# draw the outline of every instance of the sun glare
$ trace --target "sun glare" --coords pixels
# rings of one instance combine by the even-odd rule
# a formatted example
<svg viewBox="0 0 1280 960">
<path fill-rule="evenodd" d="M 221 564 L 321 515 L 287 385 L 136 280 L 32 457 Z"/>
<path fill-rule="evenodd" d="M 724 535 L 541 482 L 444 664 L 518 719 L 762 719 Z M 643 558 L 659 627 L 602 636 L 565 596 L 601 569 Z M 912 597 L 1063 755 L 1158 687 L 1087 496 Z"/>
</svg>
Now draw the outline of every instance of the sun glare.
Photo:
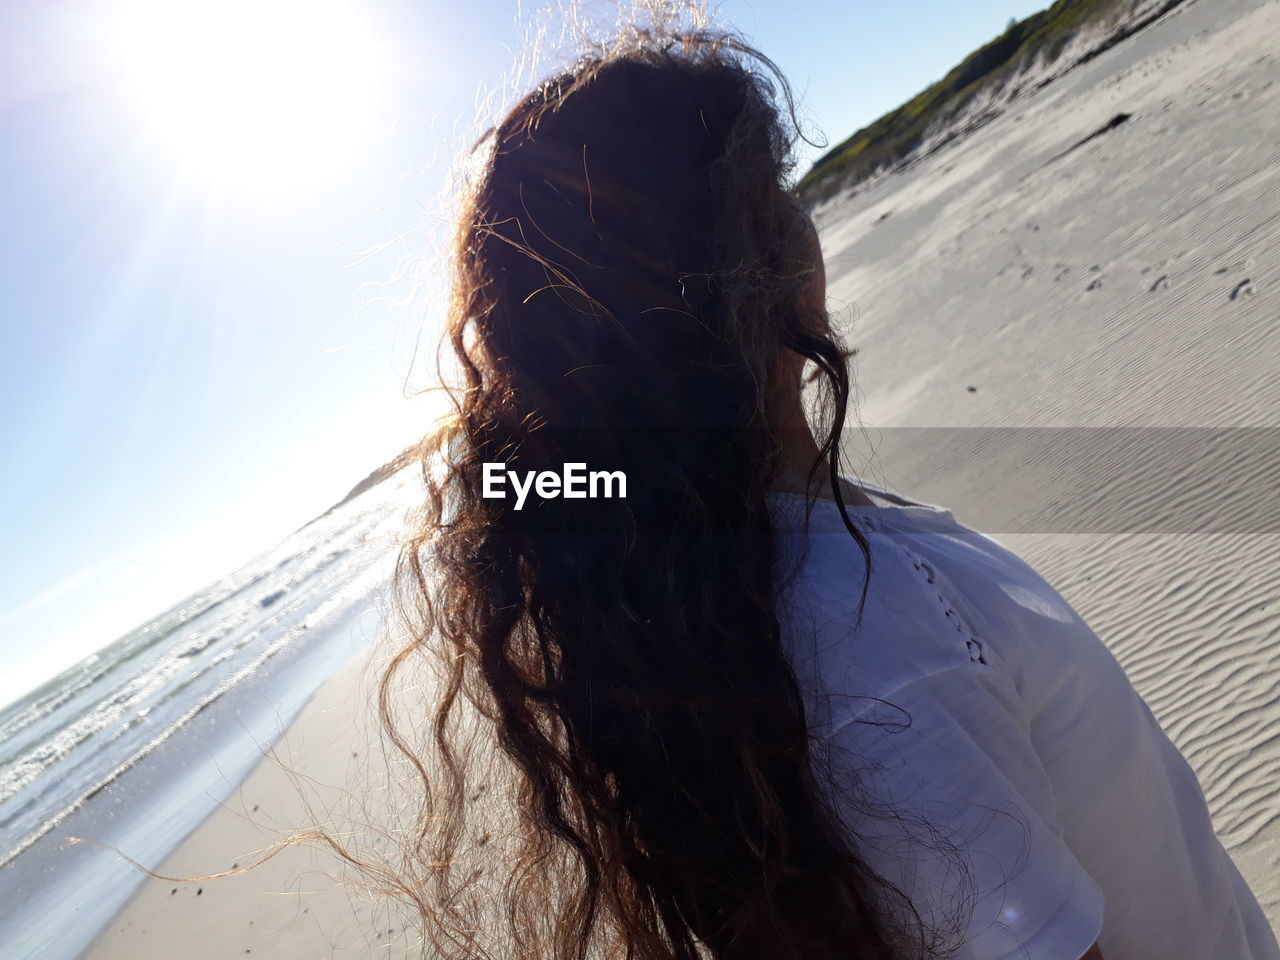
<svg viewBox="0 0 1280 960">
<path fill-rule="evenodd" d="M 345 0 L 132 0 L 122 10 L 117 29 L 117 46 L 128 80 L 152 132 L 172 150 L 182 174 L 196 177 L 216 187 L 244 193 L 279 194 L 330 183 L 348 169 L 366 141 L 378 108 L 382 62 L 371 29 Z"/>
</svg>

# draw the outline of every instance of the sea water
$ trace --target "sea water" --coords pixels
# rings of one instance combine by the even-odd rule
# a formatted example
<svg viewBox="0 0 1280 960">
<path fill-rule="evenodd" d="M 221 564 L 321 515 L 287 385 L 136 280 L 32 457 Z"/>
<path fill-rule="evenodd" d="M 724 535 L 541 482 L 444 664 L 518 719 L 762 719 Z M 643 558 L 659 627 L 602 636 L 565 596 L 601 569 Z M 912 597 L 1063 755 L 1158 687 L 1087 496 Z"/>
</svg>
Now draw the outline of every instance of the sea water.
<svg viewBox="0 0 1280 960">
<path fill-rule="evenodd" d="M 376 637 L 408 510 L 419 498 L 411 469 L 406 469 L 308 524 L 259 557 L 144 624 L 0 711 L 0 957 L 70 960 L 79 954 L 145 877 L 112 850 L 112 846 L 152 868 L 239 784 L 322 682 Z M 68 845 L 71 835 L 95 843 Z"/>
</svg>

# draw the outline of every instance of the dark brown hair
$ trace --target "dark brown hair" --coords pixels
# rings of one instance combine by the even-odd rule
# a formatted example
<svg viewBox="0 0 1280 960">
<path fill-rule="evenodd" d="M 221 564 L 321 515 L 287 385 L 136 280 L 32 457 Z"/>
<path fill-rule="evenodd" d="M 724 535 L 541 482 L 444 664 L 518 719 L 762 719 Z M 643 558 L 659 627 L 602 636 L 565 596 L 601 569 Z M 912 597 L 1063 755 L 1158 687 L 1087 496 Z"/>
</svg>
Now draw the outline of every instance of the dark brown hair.
<svg viewBox="0 0 1280 960">
<path fill-rule="evenodd" d="M 827 387 L 814 470 L 824 469 L 840 508 L 838 445 L 850 387 L 845 353 L 822 316 L 804 305 L 812 267 L 800 254 L 813 227 L 788 186 L 795 117 L 790 90 L 775 65 L 734 35 L 699 29 L 676 35 L 633 27 L 609 51 L 584 57 L 525 96 L 477 146 L 480 158 L 457 229 L 447 343 L 461 372 L 452 419 L 422 452 L 428 500 L 396 573 L 410 640 L 383 677 L 381 711 L 390 738 L 414 771 L 426 800 L 408 835 L 398 837 L 400 892 L 417 907 L 430 949 L 445 957 L 578 958 L 596 954 L 662 960 L 698 957 L 857 960 L 921 955 L 893 890 L 869 870 L 821 784 L 801 691 L 781 646 L 774 538 L 765 496 L 779 460 L 779 435 L 770 401 L 785 347 L 815 365 Z M 482 496 L 487 461 L 523 472 L 574 463 L 626 473 L 626 499 L 542 500 L 525 504 Z M 442 666 L 431 686 L 430 757 L 415 734 L 424 719 L 403 696 L 406 667 L 421 656 Z M 846 524 L 870 563 L 868 544 L 846 515 Z M 496 762 L 483 762 L 485 744 L 497 744 Z"/>
</svg>

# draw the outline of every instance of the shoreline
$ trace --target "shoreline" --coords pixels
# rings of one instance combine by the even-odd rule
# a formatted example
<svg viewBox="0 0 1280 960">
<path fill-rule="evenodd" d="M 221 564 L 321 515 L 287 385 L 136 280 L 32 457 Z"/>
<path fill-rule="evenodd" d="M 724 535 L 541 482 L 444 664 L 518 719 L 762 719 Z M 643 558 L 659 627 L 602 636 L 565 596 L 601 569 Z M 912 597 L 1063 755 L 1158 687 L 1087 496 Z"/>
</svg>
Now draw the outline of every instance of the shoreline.
<svg viewBox="0 0 1280 960">
<path fill-rule="evenodd" d="M 198 944 L 188 956 L 254 954 L 287 960 L 342 954 L 363 956 L 374 950 L 395 956 L 396 932 L 405 933 L 382 902 L 353 895 L 341 876 L 331 874 L 338 861 L 326 851 L 303 843 L 273 851 L 272 846 L 299 830 L 327 820 L 361 820 L 370 797 L 360 791 L 374 741 L 373 689 L 389 637 L 383 632 L 322 685 L 271 749 L 261 757 L 241 783 L 153 869 L 162 876 L 196 878 L 185 882 L 145 877 L 131 899 L 79 957 L 85 960 L 135 960 L 139 956 L 164 956 L 174 943 Z M 220 878 L 209 875 L 238 870 L 244 871 Z M 406 957 L 412 944 L 400 943 Z"/>
<path fill-rule="evenodd" d="M 192 710 L 188 718 L 155 740 L 141 757 L 110 774 L 110 778 L 81 799 L 14 856 L 0 874 L 0 901 L 5 915 L 0 941 L 6 955 L 58 958 L 80 956 L 145 885 L 147 878 L 118 854 L 152 867 L 185 844 L 189 835 L 218 814 L 228 796 L 259 767 L 342 666 L 363 656 L 368 643 L 369 613 L 381 618 L 367 589 L 360 589 L 326 613 L 316 613 L 305 641 L 294 640 L 273 651 L 234 685 Z M 370 579 L 382 578 L 382 570 L 369 572 Z"/>
</svg>

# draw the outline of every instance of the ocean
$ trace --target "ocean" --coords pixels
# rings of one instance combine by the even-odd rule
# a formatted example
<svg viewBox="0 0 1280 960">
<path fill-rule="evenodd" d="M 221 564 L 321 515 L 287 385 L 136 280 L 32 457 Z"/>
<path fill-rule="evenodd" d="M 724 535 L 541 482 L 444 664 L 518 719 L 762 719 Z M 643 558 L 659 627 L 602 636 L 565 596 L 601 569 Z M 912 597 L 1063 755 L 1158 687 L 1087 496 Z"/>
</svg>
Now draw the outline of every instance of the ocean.
<svg viewBox="0 0 1280 960">
<path fill-rule="evenodd" d="M 0 711 L 0 957 L 70 960 L 78 955 L 130 896 L 145 876 L 109 848 L 114 847 L 152 868 L 233 791 L 321 684 L 378 636 L 407 511 L 420 500 L 421 488 L 412 468 L 406 468 L 306 525 L 263 554 L 122 637 Z M 95 843 L 68 845 L 70 835 Z"/>
</svg>

